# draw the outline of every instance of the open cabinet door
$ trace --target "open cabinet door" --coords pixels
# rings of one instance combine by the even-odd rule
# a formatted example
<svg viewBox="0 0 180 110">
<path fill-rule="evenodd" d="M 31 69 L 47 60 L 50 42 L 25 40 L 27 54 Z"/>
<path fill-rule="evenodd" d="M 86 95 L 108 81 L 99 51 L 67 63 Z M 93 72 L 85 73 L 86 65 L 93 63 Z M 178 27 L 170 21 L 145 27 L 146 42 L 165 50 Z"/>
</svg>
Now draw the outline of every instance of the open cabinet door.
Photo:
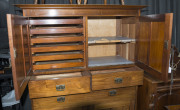
<svg viewBox="0 0 180 110">
<path fill-rule="evenodd" d="M 140 16 L 139 18 L 136 29 L 136 37 L 137 41 L 136 46 L 136 52 L 135 57 L 136 63 L 139 67 L 143 69 L 150 74 L 155 77 L 166 82 L 168 79 L 168 72 L 170 55 L 171 43 L 172 26 L 173 22 L 173 16 L 172 12 L 167 14 L 154 15 Z"/>
<path fill-rule="evenodd" d="M 30 66 L 31 68 L 30 56 L 29 41 L 28 20 L 27 18 L 20 16 L 19 16 L 8 14 L 7 16 L 8 32 L 9 40 L 9 44 L 11 59 L 12 70 L 14 87 L 15 90 L 16 100 L 19 100 L 21 97 L 27 85 L 30 78 L 31 71 Z"/>
</svg>

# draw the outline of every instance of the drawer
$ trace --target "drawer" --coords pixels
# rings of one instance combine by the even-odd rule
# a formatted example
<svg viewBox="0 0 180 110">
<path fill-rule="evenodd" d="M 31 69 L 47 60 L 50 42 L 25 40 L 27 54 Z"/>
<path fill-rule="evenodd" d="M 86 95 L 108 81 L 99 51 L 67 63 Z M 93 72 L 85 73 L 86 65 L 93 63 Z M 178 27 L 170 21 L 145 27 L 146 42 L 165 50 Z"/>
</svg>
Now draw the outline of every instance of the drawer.
<svg viewBox="0 0 180 110">
<path fill-rule="evenodd" d="M 67 110 L 65 109 L 72 110 L 76 110 L 75 108 L 79 108 L 77 110 L 81 110 L 80 107 L 93 106 L 93 109 L 90 110 L 97 109 L 108 109 L 115 110 L 117 108 L 127 108 L 128 105 L 128 109 L 125 110 L 135 110 L 134 109 L 136 97 L 136 87 L 129 87 L 127 88 L 123 88 L 106 90 L 98 91 L 94 91 L 90 93 L 73 95 L 63 96 L 53 97 L 36 99 L 32 99 L 32 103 L 33 107 L 34 110 Z M 120 109 L 117 109 L 117 110 L 122 110 Z"/>
<path fill-rule="evenodd" d="M 56 75 L 47 75 L 35 76 L 31 77 L 31 79 L 29 83 L 29 92 L 30 98 L 51 97 L 49 96 L 52 96 L 65 95 L 81 93 L 85 93 L 90 92 L 90 75 L 89 75 L 85 73 L 78 72 L 76 73 L 58 74 Z"/>
<path fill-rule="evenodd" d="M 93 71 L 91 71 L 92 77 L 92 90 L 98 90 L 114 88 L 123 87 L 134 86 L 138 85 L 142 85 L 143 83 L 143 71 L 137 67 L 133 67 L 129 68 L 119 69 L 109 70 Z"/>
</svg>

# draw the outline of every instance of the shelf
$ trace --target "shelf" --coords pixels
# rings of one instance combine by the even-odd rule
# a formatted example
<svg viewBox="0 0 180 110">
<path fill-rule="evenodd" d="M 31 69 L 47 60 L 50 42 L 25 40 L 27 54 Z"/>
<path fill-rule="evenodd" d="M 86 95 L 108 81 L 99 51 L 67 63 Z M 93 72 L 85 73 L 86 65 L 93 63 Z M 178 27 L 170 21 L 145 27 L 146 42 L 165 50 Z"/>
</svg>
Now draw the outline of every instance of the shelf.
<svg viewBox="0 0 180 110">
<path fill-rule="evenodd" d="M 134 64 L 134 62 L 127 60 L 124 58 L 120 56 L 108 56 L 104 57 L 95 57 L 89 58 L 89 65 L 87 66 L 92 67 L 104 66 L 108 66 L 123 65 Z"/>
<path fill-rule="evenodd" d="M 93 44 L 108 43 L 126 43 L 135 42 L 135 39 L 124 37 L 116 36 L 118 37 L 89 37 L 88 40 L 88 44 Z"/>
</svg>

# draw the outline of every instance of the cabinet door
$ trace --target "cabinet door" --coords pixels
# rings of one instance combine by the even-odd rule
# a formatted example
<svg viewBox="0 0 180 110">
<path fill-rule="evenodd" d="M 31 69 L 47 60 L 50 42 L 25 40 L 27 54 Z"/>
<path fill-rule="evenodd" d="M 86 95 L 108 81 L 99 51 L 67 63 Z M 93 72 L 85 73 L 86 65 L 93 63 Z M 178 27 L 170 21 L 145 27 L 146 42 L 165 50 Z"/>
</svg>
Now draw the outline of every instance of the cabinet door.
<svg viewBox="0 0 180 110">
<path fill-rule="evenodd" d="M 30 70 L 31 65 L 30 58 L 29 39 L 28 23 L 28 18 L 25 18 L 25 17 L 8 14 L 7 17 L 8 30 L 9 42 L 10 51 L 12 68 L 13 80 L 15 92 L 16 98 L 16 100 L 19 100 L 21 97 L 27 85 L 30 78 L 31 68 Z"/>
<path fill-rule="evenodd" d="M 136 61 L 136 64 L 147 72 L 151 74 L 153 76 L 161 80 L 166 81 L 168 80 L 168 72 L 170 55 L 171 41 L 172 28 L 173 20 L 173 16 L 172 12 L 167 14 L 154 15 L 140 16 L 139 18 L 136 29 L 136 37 L 137 41 L 136 46 L 136 53 L 135 57 Z"/>
</svg>

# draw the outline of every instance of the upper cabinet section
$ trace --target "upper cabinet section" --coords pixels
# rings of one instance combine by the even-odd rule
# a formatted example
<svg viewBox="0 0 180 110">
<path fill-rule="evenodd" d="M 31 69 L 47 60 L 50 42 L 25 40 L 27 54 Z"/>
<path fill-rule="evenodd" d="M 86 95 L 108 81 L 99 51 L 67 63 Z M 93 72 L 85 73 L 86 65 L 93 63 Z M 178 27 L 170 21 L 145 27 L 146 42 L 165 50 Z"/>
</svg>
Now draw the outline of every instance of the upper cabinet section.
<svg viewBox="0 0 180 110">
<path fill-rule="evenodd" d="M 140 9 L 147 7 L 145 6 L 138 6 L 120 5 L 14 5 L 23 9 L 23 16 L 30 17 L 49 17 L 66 16 L 136 16 L 140 15 Z"/>
</svg>

